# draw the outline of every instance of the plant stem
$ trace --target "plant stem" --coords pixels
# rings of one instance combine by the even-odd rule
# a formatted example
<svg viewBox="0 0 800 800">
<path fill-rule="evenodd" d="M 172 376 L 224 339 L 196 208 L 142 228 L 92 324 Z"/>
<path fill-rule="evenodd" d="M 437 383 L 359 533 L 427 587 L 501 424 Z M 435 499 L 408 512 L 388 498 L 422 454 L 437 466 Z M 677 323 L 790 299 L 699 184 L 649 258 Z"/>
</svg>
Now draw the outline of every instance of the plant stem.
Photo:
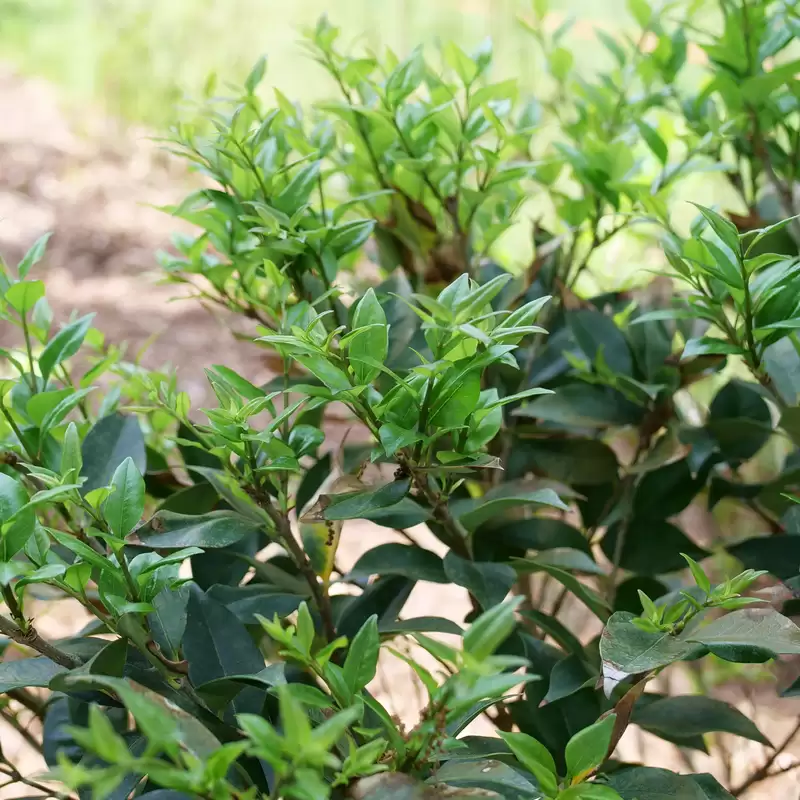
<svg viewBox="0 0 800 800">
<path fill-rule="evenodd" d="M 72 669 L 81 665 L 82 661 L 78 658 L 60 649 L 40 636 L 33 626 L 29 624 L 27 630 L 24 630 L 6 616 L 0 614 L 0 633 L 27 647 L 31 648 L 55 663 L 68 669 Z"/>
<path fill-rule="evenodd" d="M 258 504 L 268 515 L 272 521 L 278 536 L 287 549 L 306 580 L 318 609 L 321 617 L 326 637 L 330 643 L 336 638 L 336 631 L 329 597 L 322 587 L 316 574 L 305 552 L 295 538 L 287 515 L 280 512 L 272 503 L 269 497 L 259 487 L 253 487 L 252 495 Z"/>
</svg>

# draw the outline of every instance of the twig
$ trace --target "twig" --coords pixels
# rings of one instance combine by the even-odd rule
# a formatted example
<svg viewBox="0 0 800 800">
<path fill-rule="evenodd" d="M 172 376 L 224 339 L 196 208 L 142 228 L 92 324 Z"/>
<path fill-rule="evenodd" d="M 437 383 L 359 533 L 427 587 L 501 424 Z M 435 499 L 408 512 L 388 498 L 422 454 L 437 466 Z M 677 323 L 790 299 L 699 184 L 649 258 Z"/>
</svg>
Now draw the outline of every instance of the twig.
<svg viewBox="0 0 800 800">
<path fill-rule="evenodd" d="M 0 713 L 0 719 L 2 719 L 20 735 L 20 736 L 31 748 L 40 753 L 42 750 L 42 745 L 12 713 L 4 709 Z"/>
<path fill-rule="evenodd" d="M 755 771 L 737 787 L 730 791 L 735 797 L 739 797 L 743 793 L 755 784 L 768 778 L 777 773 L 769 773 L 770 768 L 774 763 L 780 754 L 783 753 L 788 746 L 800 731 L 800 721 L 798 721 L 792 730 L 778 746 L 774 749 L 772 753 L 761 767 Z M 782 768 L 781 772 L 789 771 Z"/>
<path fill-rule="evenodd" d="M 31 624 L 25 631 L 7 617 L 0 614 L 0 632 L 20 644 L 31 648 L 55 663 L 68 669 L 72 669 L 81 665 L 82 661 L 76 657 L 64 651 L 42 638 Z"/>
<path fill-rule="evenodd" d="M 327 639 L 332 642 L 336 637 L 336 632 L 330 600 L 320 583 L 317 575 L 303 549 L 294 537 L 288 517 L 279 511 L 261 489 L 252 486 L 252 495 L 258 504 L 268 515 L 274 524 L 276 532 L 300 570 L 308 584 L 320 614 Z"/>
</svg>

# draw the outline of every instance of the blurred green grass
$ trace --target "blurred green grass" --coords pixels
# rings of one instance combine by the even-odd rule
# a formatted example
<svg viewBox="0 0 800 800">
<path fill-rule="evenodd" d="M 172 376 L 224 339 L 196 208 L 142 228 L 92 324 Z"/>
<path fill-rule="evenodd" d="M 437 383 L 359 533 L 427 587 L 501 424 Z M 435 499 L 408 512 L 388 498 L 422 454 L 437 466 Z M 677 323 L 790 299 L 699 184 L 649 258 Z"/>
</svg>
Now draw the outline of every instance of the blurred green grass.
<svg viewBox="0 0 800 800">
<path fill-rule="evenodd" d="M 536 76 L 535 46 L 517 23 L 517 16 L 529 11 L 530 3 L 522 0 L 0 0 L 0 57 L 24 73 L 48 78 L 61 87 L 64 99 L 78 109 L 91 105 L 126 121 L 162 128 L 176 120 L 176 105 L 184 96 L 197 96 L 210 72 L 216 72 L 221 80 L 241 80 L 258 57 L 266 52 L 269 59 L 269 81 L 294 99 L 311 100 L 331 90 L 320 69 L 305 56 L 298 45 L 300 30 L 325 13 L 344 30 L 346 40 L 374 48 L 388 46 L 402 54 L 417 44 L 452 39 L 470 47 L 490 35 L 495 45 L 497 75 L 515 74 L 532 86 Z M 624 0 L 553 0 L 550 7 L 557 15 L 575 15 L 581 47 L 577 49 L 578 62 L 591 70 L 598 52 L 591 42 L 591 24 L 627 19 Z"/>
</svg>

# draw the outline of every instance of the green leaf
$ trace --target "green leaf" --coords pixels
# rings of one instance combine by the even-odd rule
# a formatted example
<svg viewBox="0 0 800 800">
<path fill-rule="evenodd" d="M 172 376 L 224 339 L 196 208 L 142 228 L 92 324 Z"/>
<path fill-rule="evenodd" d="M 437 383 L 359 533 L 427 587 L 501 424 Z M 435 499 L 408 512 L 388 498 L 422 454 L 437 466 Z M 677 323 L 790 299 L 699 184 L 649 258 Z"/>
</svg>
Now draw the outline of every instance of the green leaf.
<svg viewBox="0 0 800 800">
<path fill-rule="evenodd" d="M 732 380 L 718 391 L 710 406 L 707 428 L 717 441 L 720 449 L 727 460 L 745 460 L 753 457 L 769 438 L 772 428 L 772 417 L 768 406 L 755 385 L 738 380 Z"/>
<path fill-rule="evenodd" d="M 379 437 L 387 457 L 394 455 L 398 450 L 411 445 L 423 439 L 421 435 L 416 429 L 406 429 L 392 423 L 386 423 L 381 426 L 379 430 Z"/>
<path fill-rule="evenodd" d="M 744 355 L 742 348 L 726 341 L 722 339 L 709 337 L 700 337 L 688 340 L 685 345 L 681 358 L 683 361 L 700 356 L 711 355 Z"/>
<path fill-rule="evenodd" d="M 780 580 L 786 581 L 797 576 L 800 571 L 800 536 L 792 535 L 788 536 L 761 536 L 750 538 L 726 548 L 727 552 L 742 563 L 746 569 L 766 570 Z"/>
<path fill-rule="evenodd" d="M 22 484 L 4 473 L 0 472 L 0 561 L 8 562 L 23 548 L 34 531 L 35 517 L 33 507 L 28 505 L 28 495 Z"/>
<path fill-rule="evenodd" d="M 522 601 L 522 597 L 518 597 L 488 609 L 476 619 L 465 632 L 463 642 L 465 651 L 469 652 L 478 659 L 484 659 L 493 653 L 511 633 L 516 626 L 515 611 Z"/>
<path fill-rule="evenodd" d="M 352 330 L 356 332 L 362 329 L 362 333 L 356 333 L 350 340 L 348 348 L 348 359 L 358 385 L 370 384 L 378 375 L 379 370 L 362 361 L 364 357 L 378 363 L 385 363 L 388 353 L 388 328 L 385 314 L 372 288 L 370 288 L 359 301 L 353 314 Z"/>
<path fill-rule="evenodd" d="M 628 342 L 611 317 L 598 311 L 585 309 L 566 313 L 566 320 L 579 346 L 592 366 L 601 358 L 614 373 L 629 376 L 633 376 L 633 359 Z"/>
<path fill-rule="evenodd" d="M 581 382 L 569 384 L 560 387 L 555 395 L 543 396 L 513 411 L 512 416 L 534 418 L 568 427 L 585 428 L 603 428 L 613 426 L 621 426 L 638 423 L 642 416 L 642 409 L 629 401 L 621 394 L 614 390 Z"/>
<path fill-rule="evenodd" d="M 40 262 L 46 251 L 47 244 L 53 233 L 47 232 L 38 238 L 26 253 L 22 260 L 18 263 L 18 274 L 21 279 L 25 279 L 33 266 Z"/>
<path fill-rule="evenodd" d="M 685 564 L 682 554 L 687 554 L 696 559 L 704 558 L 708 553 L 690 540 L 679 528 L 663 520 L 635 517 L 629 521 L 623 521 L 616 523 L 609 528 L 601 543 L 601 547 L 605 555 L 613 561 L 619 550 L 618 546 L 620 537 L 625 537 L 619 554 L 619 565 L 624 569 L 643 575 L 653 576 L 683 569 Z"/>
<path fill-rule="evenodd" d="M 62 478 L 77 479 L 81 472 L 82 468 L 82 463 L 81 444 L 79 434 L 75 423 L 71 422 L 67 427 L 62 445 L 60 468 Z"/>
<path fill-rule="evenodd" d="M 578 638 L 562 623 L 554 616 L 549 615 L 534 609 L 521 611 L 522 616 L 534 623 L 542 632 L 549 636 L 569 654 L 583 654 L 583 647 Z"/>
<path fill-rule="evenodd" d="M 571 738 L 566 747 L 565 753 L 568 775 L 572 783 L 581 782 L 604 762 L 607 756 L 616 719 L 615 713 L 610 715 L 577 733 Z"/>
<path fill-rule="evenodd" d="M 216 548 L 226 547 L 263 530 L 263 525 L 233 511 L 217 511 L 199 515 L 187 515 L 166 511 L 159 511 L 130 537 L 130 543 L 155 550 L 168 549 L 182 549 L 187 547 Z"/>
<path fill-rule="evenodd" d="M 558 791 L 558 780 L 556 766 L 552 756 L 548 750 L 534 738 L 524 733 L 509 733 L 500 731 L 500 736 L 509 746 L 516 757 L 525 768 L 534 775 L 541 789 L 549 796 L 555 796 Z"/>
<path fill-rule="evenodd" d="M 604 620 L 608 618 L 610 609 L 606 602 L 593 590 L 568 571 L 557 566 L 535 559 L 513 559 L 512 564 L 516 571 L 522 574 L 544 571 L 563 585 L 579 600 L 587 606 L 599 619 Z"/>
<path fill-rule="evenodd" d="M 380 639 L 378 631 L 377 615 L 372 615 L 362 626 L 349 645 L 346 659 L 343 668 L 344 679 L 353 694 L 365 687 L 374 678 L 377 668 L 380 645 Z"/>
<path fill-rule="evenodd" d="M 620 681 L 628 676 L 651 671 L 676 661 L 699 655 L 705 646 L 723 658 L 736 654 L 743 648 L 752 648 L 777 654 L 800 654 L 800 630 L 788 619 L 772 609 L 738 609 L 704 626 L 685 630 L 676 636 L 665 632 L 647 632 L 632 624 L 635 615 L 625 612 L 617 612 L 609 619 L 600 641 L 600 650 L 607 694 Z"/>
<path fill-rule="evenodd" d="M 416 617 L 405 620 L 385 621 L 379 625 L 379 632 L 383 635 L 392 635 L 410 633 L 427 633 L 431 632 L 455 635 L 459 636 L 463 635 L 463 631 L 459 625 L 449 619 L 438 617 Z"/>
<path fill-rule="evenodd" d="M 252 94 L 261 82 L 265 74 L 267 63 L 266 57 L 262 56 L 255 64 L 245 80 L 244 85 L 247 91 Z"/>
<path fill-rule="evenodd" d="M 457 427 L 462 425 L 477 406 L 481 389 L 481 377 L 479 371 L 473 370 L 464 375 L 460 375 L 452 379 L 447 379 L 436 389 L 432 405 L 430 424 L 435 427 L 444 428 Z"/>
<path fill-rule="evenodd" d="M 469 762 L 448 761 L 435 772 L 431 780 L 452 787 L 468 790 L 480 790 L 492 792 L 491 797 L 502 798 L 502 800 L 532 800 L 541 796 L 536 786 L 507 764 L 492 760 L 481 760 Z"/>
<path fill-rule="evenodd" d="M 448 582 L 448 577 L 445 572 L 441 557 L 430 551 L 417 546 L 398 543 L 385 543 L 369 550 L 360 557 L 349 573 L 353 577 L 368 577 L 374 575 L 401 575 L 418 580 L 444 584 Z"/>
<path fill-rule="evenodd" d="M 741 257 L 741 250 L 738 230 L 734 224 L 711 209 L 692 202 L 709 224 L 712 229 L 719 237 L 722 241 L 737 257 Z"/>
<path fill-rule="evenodd" d="M 394 481 L 384 485 L 375 490 L 341 494 L 342 495 L 323 495 L 320 499 L 323 510 L 323 518 L 329 520 L 342 520 L 363 518 L 369 513 L 392 506 L 400 502 L 407 494 L 411 483 L 407 479 Z"/>
<path fill-rule="evenodd" d="M 193 685 L 198 686 L 222 678 L 235 675 L 254 675 L 264 669 L 264 659 L 244 625 L 224 606 L 194 587 L 188 599 L 186 628 L 183 637 L 183 651 L 189 666 L 189 676 Z M 264 700 L 260 693 L 253 697 L 247 694 L 238 697 L 233 703 L 236 713 L 260 712 Z"/>
<path fill-rule="evenodd" d="M 526 492 L 514 491 L 514 487 L 501 487 L 501 489 L 487 493 L 484 497 L 473 500 L 463 500 L 452 503 L 451 507 L 453 514 L 468 531 L 474 531 L 483 523 L 491 519 L 496 518 L 504 511 L 510 509 L 515 509 L 529 505 L 535 505 L 547 506 L 564 510 L 569 510 L 553 489 L 543 489 Z"/>
<path fill-rule="evenodd" d="M 758 729 L 751 719 L 729 704 L 711 697 L 700 695 L 684 695 L 659 699 L 634 712 L 633 721 L 642 728 L 658 735 L 662 733 L 686 736 L 701 735 L 712 732 L 723 732 L 749 739 L 770 747 L 770 742 Z"/>
<path fill-rule="evenodd" d="M 552 703 L 572 695 L 581 689 L 596 684 L 597 674 L 590 671 L 582 657 L 575 655 L 570 655 L 556 663 L 550 674 L 548 689 L 543 702 Z"/>
<path fill-rule="evenodd" d="M 112 533 L 120 538 L 124 538 L 138 523 L 144 511 L 145 501 L 145 485 L 143 477 L 131 458 L 127 457 L 116 470 L 112 479 L 112 493 L 105 502 L 103 509 L 104 516 Z"/>
<path fill-rule="evenodd" d="M 54 368 L 78 352 L 88 332 L 95 315 L 92 313 L 80 318 L 62 329 L 50 340 L 41 354 L 38 361 L 43 380 L 46 383 Z"/>
<path fill-rule="evenodd" d="M 187 618 L 187 610 L 190 588 L 189 584 L 184 584 L 176 588 L 167 587 L 163 589 L 153 598 L 152 603 L 154 609 L 147 617 L 148 625 L 155 641 L 166 655 L 174 660 L 178 658 Z"/>
<path fill-rule="evenodd" d="M 38 301 L 45 295 L 45 287 L 43 281 L 21 281 L 10 286 L 5 293 L 5 300 L 22 316 L 27 315 Z"/>
<path fill-rule="evenodd" d="M 592 782 L 574 785 L 557 794 L 557 800 L 620 800 L 620 795 L 612 788 L 603 784 Z"/>
<path fill-rule="evenodd" d="M 633 503 L 635 515 L 641 518 L 664 519 L 677 515 L 686 508 L 702 487 L 692 474 L 688 459 L 682 459 L 647 472 L 637 485 Z"/>
<path fill-rule="evenodd" d="M 467 589 L 485 611 L 502 602 L 515 582 L 516 574 L 513 568 L 505 564 L 486 562 L 477 562 L 463 558 L 450 550 L 445 557 L 443 564 L 445 573 L 449 581 Z"/>
<path fill-rule="evenodd" d="M 66 670 L 65 668 L 56 664 L 46 657 L 36 657 L 25 659 L 17 659 L 0 663 L 0 693 L 6 693 L 15 689 L 30 687 L 48 687 L 52 678 Z"/>
<path fill-rule="evenodd" d="M 601 441 L 593 439 L 563 438 L 542 439 L 520 440 L 515 441 L 511 449 L 506 467 L 512 478 L 533 470 L 554 480 L 570 484 L 593 485 L 606 482 L 618 473 L 619 467 L 616 456 L 609 446 Z"/>
<path fill-rule="evenodd" d="M 664 769 L 645 767 L 634 767 L 616 771 L 609 776 L 608 783 L 625 800 L 718 800 L 734 799 L 731 795 L 723 790 L 721 795 L 713 785 L 705 782 L 706 775 L 679 775 Z"/>
<path fill-rule="evenodd" d="M 83 468 L 81 474 L 86 479 L 80 491 L 84 496 L 95 489 L 109 485 L 117 468 L 129 456 L 140 473 L 144 474 L 146 467 L 146 449 L 143 435 L 137 419 L 132 416 L 116 413 L 98 420 L 86 436 L 82 445 Z"/>
<path fill-rule="evenodd" d="M 289 183 L 274 199 L 273 203 L 276 208 L 285 213 L 291 215 L 307 203 L 310 196 L 317 184 L 321 168 L 321 161 L 315 161 L 299 168 Z"/>
</svg>

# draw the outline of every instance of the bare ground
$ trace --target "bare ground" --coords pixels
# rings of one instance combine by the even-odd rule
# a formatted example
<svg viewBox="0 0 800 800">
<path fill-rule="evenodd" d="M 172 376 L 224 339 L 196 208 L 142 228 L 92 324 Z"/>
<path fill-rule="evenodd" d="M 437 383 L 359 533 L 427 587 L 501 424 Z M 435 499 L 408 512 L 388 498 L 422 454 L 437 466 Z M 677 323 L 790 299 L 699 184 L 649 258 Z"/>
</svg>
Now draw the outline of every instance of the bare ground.
<svg viewBox="0 0 800 800">
<path fill-rule="evenodd" d="M 229 320 L 214 317 L 191 301 L 170 302 L 175 287 L 157 286 L 153 253 L 167 244 L 176 221 L 153 207 L 179 201 L 190 183 L 180 166 L 169 162 L 141 131 L 121 131 L 105 119 L 68 120 L 60 110 L 54 90 L 43 82 L 20 78 L 0 64 L 0 253 L 13 265 L 40 233 L 55 231 L 44 269 L 47 273 L 48 297 L 58 319 L 64 319 L 72 310 L 97 312 L 97 325 L 115 342 L 127 341 L 135 352 L 154 332 L 159 335 L 145 357 L 147 366 L 175 365 L 183 385 L 198 402 L 206 396 L 203 367 L 223 362 L 256 381 L 270 374 L 257 349 L 232 339 Z M 723 736 L 729 770 L 720 759 L 693 754 L 691 766 L 674 748 L 633 728 L 625 736 L 621 749 L 624 757 L 681 770 L 710 771 L 734 784 L 765 760 L 770 751 L 746 740 Z M 718 693 L 750 715 L 774 743 L 793 727 L 800 708 L 795 701 L 774 702 L 775 684 L 756 685 L 727 685 Z M 424 703 L 421 690 L 402 663 L 385 653 L 375 688 L 383 700 L 408 725 L 412 725 Z M 440 615 L 462 622 L 468 606 L 462 589 L 420 583 L 406 608 L 406 616 Z M 344 567 L 352 565 L 360 554 L 392 534 L 365 522 L 346 527 L 340 555 Z M 38 628 L 49 637 L 63 636 L 82 627 L 81 610 L 66 602 L 56 609 L 39 607 Z M 800 793 L 794 772 L 756 786 L 746 797 L 794 800 Z M 29 770 L 38 770 L 42 765 L 15 732 L 2 727 L 2 746 L 6 757 L 20 756 Z M 798 742 L 775 762 L 775 769 L 790 769 L 800 751 Z M 692 691 L 688 676 L 672 671 L 673 688 Z M 420 542 L 437 551 L 442 547 L 426 530 L 419 530 Z M 479 719 L 472 732 L 488 732 L 490 723 Z M 19 797 L 20 788 L 1 790 L 0 797 Z"/>
</svg>

